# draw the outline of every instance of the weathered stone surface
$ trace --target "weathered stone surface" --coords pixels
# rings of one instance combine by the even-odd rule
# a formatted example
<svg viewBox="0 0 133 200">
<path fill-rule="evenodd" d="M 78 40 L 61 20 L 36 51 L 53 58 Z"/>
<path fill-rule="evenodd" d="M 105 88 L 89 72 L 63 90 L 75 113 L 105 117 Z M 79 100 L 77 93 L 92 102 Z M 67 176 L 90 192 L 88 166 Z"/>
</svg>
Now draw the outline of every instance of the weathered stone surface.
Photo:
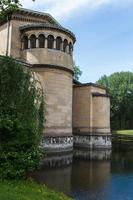
<svg viewBox="0 0 133 200">
<path fill-rule="evenodd" d="M 112 146 L 111 141 L 111 136 L 109 135 L 88 135 L 88 136 L 75 135 L 74 138 L 74 146 L 77 147 L 83 147 L 91 149 L 103 149 L 107 148 L 111 149 Z"/>
<path fill-rule="evenodd" d="M 33 70 L 37 72 L 38 72 L 41 77 L 41 82 L 43 87 L 44 93 L 44 99 L 46 106 L 45 117 L 46 121 L 45 122 L 45 126 L 44 135 L 47 136 L 72 136 L 72 76 L 70 73 L 56 69 L 44 68 L 37 68 Z"/>
<path fill-rule="evenodd" d="M 105 135 L 110 133 L 110 100 L 108 96 L 106 94 L 106 90 L 96 86 L 90 86 L 85 85 L 81 86 L 74 86 L 73 93 L 73 130 L 74 134 L 87 135 L 94 134 L 95 136 L 95 133 L 100 135 L 101 134 L 105 133 Z"/>
<path fill-rule="evenodd" d="M 72 151 L 73 149 L 73 137 L 67 137 L 63 136 L 65 137 L 44 137 L 44 139 L 42 141 L 41 147 L 46 151 L 54 152 L 65 151 Z"/>
</svg>

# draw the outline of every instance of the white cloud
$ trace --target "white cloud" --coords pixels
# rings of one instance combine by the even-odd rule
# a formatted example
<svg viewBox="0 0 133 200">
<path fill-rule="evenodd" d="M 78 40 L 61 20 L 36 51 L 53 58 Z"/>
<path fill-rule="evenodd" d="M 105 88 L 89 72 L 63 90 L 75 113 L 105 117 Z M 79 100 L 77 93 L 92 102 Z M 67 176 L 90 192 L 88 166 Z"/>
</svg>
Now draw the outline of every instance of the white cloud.
<svg viewBox="0 0 133 200">
<path fill-rule="evenodd" d="M 77 13 L 78 12 L 83 12 L 84 9 L 88 9 L 88 11 L 89 11 L 93 10 L 106 3 L 108 3 L 109 0 L 71 0 L 63 1 L 60 0 L 56 1 L 56 4 L 53 4 L 48 10 L 48 12 L 52 13 L 52 14 L 58 18 L 65 17 L 69 17 Z"/>
<path fill-rule="evenodd" d="M 33 0 L 21 0 L 22 3 L 24 7 L 34 9 L 40 10 L 42 11 L 51 13 L 52 15 L 58 19 L 65 19 L 72 16 L 76 15 L 79 13 L 84 13 L 84 10 L 88 11 L 86 12 L 91 12 L 101 7 L 102 6 L 109 4 L 112 4 L 118 6 L 125 5 L 131 3 L 133 3 L 133 0 L 37 0 L 34 2 L 31 1 Z"/>
</svg>

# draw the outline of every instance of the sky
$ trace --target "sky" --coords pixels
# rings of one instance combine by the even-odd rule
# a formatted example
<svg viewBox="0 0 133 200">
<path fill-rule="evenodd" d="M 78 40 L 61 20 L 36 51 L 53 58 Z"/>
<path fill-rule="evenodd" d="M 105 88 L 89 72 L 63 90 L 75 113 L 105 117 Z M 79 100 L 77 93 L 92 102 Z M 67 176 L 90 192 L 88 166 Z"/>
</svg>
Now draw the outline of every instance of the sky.
<svg viewBox="0 0 133 200">
<path fill-rule="evenodd" d="M 50 13 L 61 25 L 70 30 L 76 35 L 77 40 L 74 46 L 74 60 L 77 66 L 79 66 L 83 73 L 80 79 L 80 81 L 84 83 L 89 82 L 96 82 L 101 76 L 105 75 L 109 75 L 115 72 L 125 71 L 129 71 L 133 72 L 133 0 L 37 0 L 33 3 L 32 0 L 21 0 L 23 7 L 36 10 Z"/>
</svg>

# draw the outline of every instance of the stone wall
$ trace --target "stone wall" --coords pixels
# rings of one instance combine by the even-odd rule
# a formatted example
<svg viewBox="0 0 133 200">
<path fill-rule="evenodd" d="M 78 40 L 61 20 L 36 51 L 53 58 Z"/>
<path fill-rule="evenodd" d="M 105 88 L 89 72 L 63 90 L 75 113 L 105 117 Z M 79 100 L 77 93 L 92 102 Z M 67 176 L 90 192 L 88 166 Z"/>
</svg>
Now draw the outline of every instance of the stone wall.
<svg viewBox="0 0 133 200">
<path fill-rule="evenodd" d="M 32 64 L 43 64 L 59 66 L 64 67 L 70 69 L 72 69 L 72 59 L 71 55 L 64 52 L 52 49 L 48 49 L 38 48 L 36 49 L 32 49 L 24 50 L 22 53 L 22 58 L 28 62 Z"/>
<path fill-rule="evenodd" d="M 96 95 L 95 97 L 95 94 L 92 98 L 93 101 L 92 108 L 93 115 L 92 116 L 93 132 L 95 133 L 99 133 L 99 134 L 103 133 L 108 134 L 106 133 L 110 133 L 110 99 L 108 97 L 104 96 Z"/>
<path fill-rule="evenodd" d="M 58 70 L 59 69 L 41 68 L 35 68 L 34 71 L 38 72 L 41 78 L 42 86 L 43 86 L 45 102 L 46 106 L 45 117 L 46 115 L 45 130 L 45 135 L 48 136 L 60 136 L 61 133 L 62 137 L 64 135 L 72 135 L 72 84 L 72 76 L 70 73 Z"/>
<path fill-rule="evenodd" d="M 94 148 L 111 148 L 111 144 L 110 123 L 110 100 L 107 94 L 106 95 L 106 90 L 93 84 L 93 86 L 90 84 L 85 84 L 81 85 L 74 85 L 73 94 L 73 127 L 74 141 L 74 145 L 79 147 Z"/>
<path fill-rule="evenodd" d="M 1 39 L 0 46 L 0 55 L 6 55 L 7 40 L 7 23 L 5 23 L 5 24 L 0 26 L 0 41 Z"/>
<path fill-rule="evenodd" d="M 78 131 L 79 132 L 82 134 L 83 132 L 82 130 L 87 128 L 87 132 L 89 127 L 90 128 L 91 109 L 90 105 L 92 100 L 91 99 L 90 91 L 90 87 L 80 87 L 74 86 L 73 93 L 73 123 L 74 133 Z"/>
<path fill-rule="evenodd" d="M 44 67 L 45 68 L 34 68 L 33 70 L 39 74 L 41 78 L 41 81 L 44 92 L 45 110 L 45 117 L 46 121 L 45 122 L 44 137 L 44 141 L 42 145 L 45 149 L 52 148 L 57 150 L 58 149 L 71 148 L 73 147 L 72 126 L 72 73 L 57 69 L 52 69 Z"/>
<path fill-rule="evenodd" d="M 110 134 L 110 100 L 108 96 L 106 94 L 106 90 L 96 86 L 86 85 L 74 85 L 73 92 L 73 123 L 74 133 L 78 133 L 81 135 L 86 133 L 88 134 L 94 132 L 96 133 L 101 132 L 109 132 Z M 105 129 L 104 131 L 102 130 Z"/>
</svg>

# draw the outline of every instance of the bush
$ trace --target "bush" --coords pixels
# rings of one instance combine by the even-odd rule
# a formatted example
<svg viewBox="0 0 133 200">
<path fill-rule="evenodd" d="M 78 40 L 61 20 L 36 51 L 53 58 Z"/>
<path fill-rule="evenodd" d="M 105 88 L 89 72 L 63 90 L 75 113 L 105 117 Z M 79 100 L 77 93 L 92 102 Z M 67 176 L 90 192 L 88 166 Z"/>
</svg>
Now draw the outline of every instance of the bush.
<svg viewBox="0 0 133 200">
<path fill-rule="evenodd" d="M 0 168 L 0 172 L 1 178 L 16 178 L 25 177 L 28 172 L 38 165 L 39 160 L 41 153 L 39 147 L 43 129 L 43 124 L 44 118 L 43 107 L 44 107 L 42 90 L 37 87 L 37 81 L 34 77 L 32 72 L 27 68 L 25 68 L 19 64 L 13 59 L 8 57 L 2 57 L 1 55 L 0 60 L 0 121 Z"/>
</svg>

